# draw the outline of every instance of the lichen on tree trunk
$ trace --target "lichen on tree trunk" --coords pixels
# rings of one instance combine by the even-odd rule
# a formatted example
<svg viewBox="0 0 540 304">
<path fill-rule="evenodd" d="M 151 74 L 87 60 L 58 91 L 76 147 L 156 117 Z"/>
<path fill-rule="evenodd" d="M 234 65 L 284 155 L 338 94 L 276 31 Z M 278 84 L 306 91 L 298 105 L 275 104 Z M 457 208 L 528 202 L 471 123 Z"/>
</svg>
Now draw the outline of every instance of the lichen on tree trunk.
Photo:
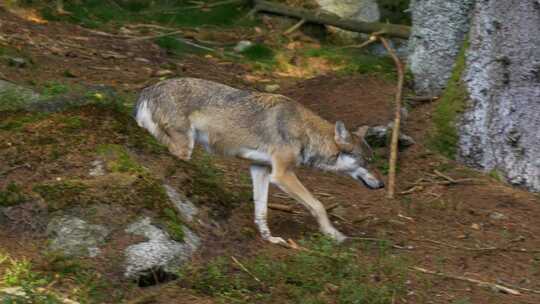
<svg viewBox="0 0 540 304">
<path fill-rule="evenodd" d="M 524 186 L 533 191 L 540 191 L 540 29 L 540 2 L 536 0 L 508 0 L 504 1 L 477 1 L 474 11 L 470 39 L 470 46 L 465 54 L 467 58 L 463 81 L 469 93 L 469 102 L 459 124 L 459 145 L 458 158 L 468 164 L 487 171 L 496 170 L 502 172 L 510 183 Z"/>
</svg>

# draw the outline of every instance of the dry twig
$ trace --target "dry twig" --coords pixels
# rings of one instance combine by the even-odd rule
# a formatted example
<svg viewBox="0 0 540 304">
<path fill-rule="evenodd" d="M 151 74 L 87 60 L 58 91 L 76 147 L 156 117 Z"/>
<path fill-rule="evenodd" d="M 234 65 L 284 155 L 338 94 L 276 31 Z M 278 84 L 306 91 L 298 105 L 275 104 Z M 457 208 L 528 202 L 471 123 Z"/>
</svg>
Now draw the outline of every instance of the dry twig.
<svg viewBox="0 0 540 304">
<path fill-rule="evenodd" d="M 252 273 L 239 261 L 233 256 L 231 256 L 231 258 L 235 264 L 237 264 L 240 268 L 242 270 L 252 277 L 252 278 L 260 284 L 263 285 L 262 281 Z"/>
<path fill-rule="evenodd" d="M 393 200 L 395 191 L 396 166 L 397 160 L 398 142 L 401 117 L 401 104 L 403 87 L 404 77 L 404 69 L 402 64 L 395 52 L 389 45 L 386 39 L 380 36 L 379 39 L 383 45 L 394 61 L 397 71 L 398 75 L 398 79 L 397 90 L 395 98 L 395 112 L 394 127 L 392 128 L 391 151 L 389 165 L 389 169 L 388 190 L 387 197 Z"/>
<path fill-rule="evenodd" d="M 302 19 L 295 24 L 285 31 L 284 30 L 283 35 L 287 36 L 288 35 L 299 29 L 306 21 L 305 19 Z"/>
<path fill-rule="evenodd" d="M 513 295 L 521 295 L 520 291 L 499 284 L 488 282 L 483 281 L 471 278 L 438 272 L 415 266 L 411 268 L 416 271 L 428 274 L 442 277 L 457 280 L 464 281 L 476 284 L 482 287 L 488 287 L 504 293 L 507 293 Z"/>
</svg>

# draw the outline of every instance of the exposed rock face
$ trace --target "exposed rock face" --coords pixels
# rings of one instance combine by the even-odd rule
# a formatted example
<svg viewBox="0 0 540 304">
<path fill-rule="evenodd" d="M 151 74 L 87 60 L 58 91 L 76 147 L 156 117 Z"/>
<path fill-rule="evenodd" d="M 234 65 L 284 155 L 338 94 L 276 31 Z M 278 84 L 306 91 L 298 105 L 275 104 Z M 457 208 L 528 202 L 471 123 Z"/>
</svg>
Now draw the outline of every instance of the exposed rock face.
<svg viewBox="0 0 540 304">
<path fill-rule="evenodd" d="M 474 0 L 457 0 L 453 1 L 441 0 L 412 0 L 411 5 L 413 26 L 409 42 L 410 53 L 408 60 L 408 65 L 414 76 L 415 91 L 420 95 L 439 95 L 446 85 L 452 73 L 453 66 L 457 56 L 470 27 L 470 15 L 473 8 Z"/>
<path fill-rule="evenodd" d="M 184 242 L 179 242 L 172 240 L 168 234 L 151 223 L 151 219 L 145 217 L 127 227 L 126 232 L 145 237 L 147 241 L 129 246 L 125 251 L 126 263 L 124 276 L 128 278 L 135 278 L 146 275 L 158 269 L 167 272 L 172 273 L 190 257 L 200 245 L 200 241 L 199 237 L 186 227 L 183 227 L 184 237 Z"/>
<path fill-rule="evenodd" d="M 335 14 L 341 17 L 353 20 L 367 22 L 375 22 L 380 20 L 380 14 L 379 7 L 376 0 L 316 0 L 321 9 Z M 358 33 L 343 30 L 331 27 L 333 32 L 337 33 L 339 37 L 349 39 L 358 37 Z"/>
<path fill-rule="evenodd" d="M 100 251 L 98 245 L 104 242 L 109 233 L 108 229 L 100 225 L 96 225 L 90 224 L 79 218 L 65 215 L 53 218 L 49 223 L 46 230 L 50 240 L 50 249 L 60 251 L 69 256 L 85 256 L 94 257 L 100 254 Z"/>
<path fill-rule="evenodd" d="M 169 199 L 184 221 L 189 222 L 193 221 L 194 216 L 198 214 L 198 210 L 196 206 L 184 196 L 178 192 L 172 187 L 168 185 L 164 185 L 165 190 L 167 195 Z"/>
<path fill-rule="evenodd" d="M 475 7 L 469 47 L 467 54 L 467 65 L 464 77 L 464 81 L 470 95 L 470 101 L 461 122 L 459 143 L 460 147 L 459 157 L 467 163 L 485 170 L 497 169 L 505 174 L 510 183 L 525 186 L 534 191 L 540 191 L 540 124 L 540 3 L 536 0 L 507 0 L 505 1 L 479 1 Z M 425 62 L 438 68 L 440 64 Z"/>
</svg>

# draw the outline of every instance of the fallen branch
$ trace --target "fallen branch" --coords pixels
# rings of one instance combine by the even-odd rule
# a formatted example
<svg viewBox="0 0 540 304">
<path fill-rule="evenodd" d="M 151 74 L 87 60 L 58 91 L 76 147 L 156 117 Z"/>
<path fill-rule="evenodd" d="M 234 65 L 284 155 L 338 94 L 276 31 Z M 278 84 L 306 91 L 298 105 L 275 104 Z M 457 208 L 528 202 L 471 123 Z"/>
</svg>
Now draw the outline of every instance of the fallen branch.
<svg viewBox="0 0 540 304">
<path fill-rule="evenodd" d="M 233 256 L 231 256 L 231 258 L 235 264 L 237 264 L 240 268 L 242 270 L 252 277 L 252 278 L 260 284 L 263 285 L 262 281 L 252 273 L 240 262 Z"/>
<path fill-rule="evenodd" d="M 440 98 L 437 96 L 408 96 L 404 98 L 405 100 L 415 102 L 432 102 L 437 100 Z"/>
<path fill-rule="evenodd" d="M 305 19 L 301 19 L 300 21 L 295 24 L 285 31 L 284 30 L 283 35 L 287 36 L 288 35 L 299 29 L 306 21 Z"/>
<path fill-rule="evenodd" d="M 456 180 L 448 176 L 437 170 L 434 170 L 434 172 L 436 175 L 445 179 L 452 183 L 456 183 Z"/>
<path fill-rule="evenodd" d="M 269 205 L 268 203 L 268 208 L 275 210 L 277 210 L 290 213 L 299 213 L 299 212 L 294 210 L 292 206 L 282 204 L 270 203 Z"/>
<path fill-rule="evenodd" d="M 434 271 L 419 267 L 416 266 L 411 268 L 416 271 L 428 274 L 442 277 L 457 280 L 464 281 L 476 284 L 481 287 L 486 287 L 494 289 L 501 292 L 513 295 L 521 295 L 520 291 L 499 284 L 488 282 L 466 277 L 448 274 Z"/>
<path fill-rule="evenodd" d="M 264 12 L 277 14 L 306 20 L 308 22 L 333 26 L 346 30 L 357 32 L 370 34 L 375 32 L 384 31 L 389 36 L 406 39 L 410 36 L 410 28 L 409 26 L 375 22 L 366 22 L 344 19 L 336 15 L 326 12 L 318 10 L 309 10 L 301 8 L 297 8 L 278 3 L 270 2 L 262 0 L 255 0 L 255 5 L 253 10 L 248 15 L 252 15 L 258 12 Z"/>
<path fill-rule="evenodd" d="M 514 288 L 523 291 L 531 293 L 540 294 L 540 290 L 535 290 L 518 286 L 501 281 L 503 280 L 498 279 L 497 281 L 499 284 L 503 284 L 512 288 Z"/>
<path fill-rule="evenodd" d="M 404 77 L 404 70 L 403 66 L 401 62 L 394 51 L 389 45 L 386 39 L 380 36 L 379 38 L 381 42 L 395 63 L 398 75 L 398 79 L 397 90 L 395 98 L 395 112 L 394 125 L 392 129 L 391 148 L 390 158 L 389 163 L 389 169 L 388 188 L 387 197 L 393 200 L 395 192 L 395 187 L 396 169 L 398 145 L 400 124 L 401 118 L 401 104 L 403 87 Z"/>
</svg>

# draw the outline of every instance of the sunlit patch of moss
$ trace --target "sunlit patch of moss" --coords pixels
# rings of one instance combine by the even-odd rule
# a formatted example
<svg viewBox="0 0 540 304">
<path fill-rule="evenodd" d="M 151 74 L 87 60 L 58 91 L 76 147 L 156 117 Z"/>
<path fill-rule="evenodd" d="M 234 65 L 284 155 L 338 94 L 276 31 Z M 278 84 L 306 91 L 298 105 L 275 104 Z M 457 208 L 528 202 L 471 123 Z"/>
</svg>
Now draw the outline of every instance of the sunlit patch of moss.
<svg viewBox="0 0 540 304">
<path fill-rule="evenodd" d="M 342 48 L 330 46 L 323 46 L 319 48 L 309 49 L 304 52 L 304 56 L 311 57 L 322 57 L 341 68 L 337 71 L 342 74 L 379 74 L 391 76 L 395 75 L 395 67 L 391 58 L 371 55 L 351 48 Z"/>
<path fill-rule="evenodd" d="M 107 168 L 111 172 L 122 172 L 139 173 L 141 174 L 147 172 L 144 168 L 134 160 L 132 159 L 127 150 L 123 146 L 114 144 L 103 144 L 97 147 L 98 154 L 105 159 Z"/>
<path fill-rule="evenodd" d="M 429 140 L 431 147 L 445 156 L 453 159 L 457 152 L 459 136 L 456 124 L 460 114 L 464 110 L 468 94 L 467 90 L 461 79 L 464 70 L 466 66 L 465 52 L 469 44 L 466 42 L 456 60 L 453 73 L 443 94 L 438 102 L 437 106 L 433 115 L 433 121 L 435 129 Z"/>
</svg>

